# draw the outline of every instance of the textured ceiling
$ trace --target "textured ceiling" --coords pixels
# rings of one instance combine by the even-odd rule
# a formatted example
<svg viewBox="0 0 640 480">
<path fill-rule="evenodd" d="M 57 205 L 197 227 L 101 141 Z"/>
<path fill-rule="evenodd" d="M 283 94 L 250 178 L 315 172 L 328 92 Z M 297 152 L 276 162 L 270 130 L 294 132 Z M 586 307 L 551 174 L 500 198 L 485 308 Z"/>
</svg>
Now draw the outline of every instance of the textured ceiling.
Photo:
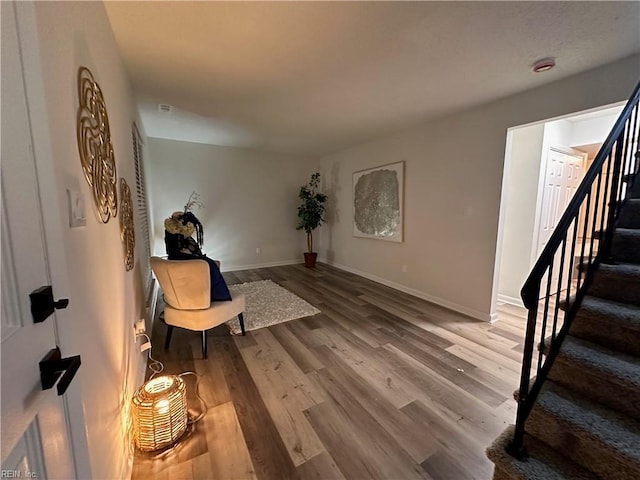
<svg viewBox="0 0 640 480">
<path fill-rule="evenodd" d="M 640 2 L 172 2 L 104 2 L 112 27 L 135 90 L 148 136 L 316 156 L 333 152 L 418 122 L 541 85 L 640 52 Z M 550 72 L 533 74 L 530 67 L 537 59 L 554 56 L 558 66 Z M 174 106 L 171 114 L 158 113 L 158 102 Z"/>
</svg>

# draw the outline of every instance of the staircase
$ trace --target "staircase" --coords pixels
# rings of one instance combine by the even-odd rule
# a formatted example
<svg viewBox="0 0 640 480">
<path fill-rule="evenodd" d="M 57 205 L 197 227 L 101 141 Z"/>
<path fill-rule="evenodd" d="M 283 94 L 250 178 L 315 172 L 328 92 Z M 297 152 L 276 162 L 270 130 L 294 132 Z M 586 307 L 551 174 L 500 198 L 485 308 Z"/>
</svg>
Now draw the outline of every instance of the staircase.
<svg viewBox="0 0 640 480">
<path fill-rule="evenodd" d="M 590 479 L 623 480 L 640 479 L 640 173 L 639 130 L 638 113 L 639 83 L 620 118 L 588 173 L 523 288 L 523 299 L 529 311 L 520 388 L 515 395 L 518 406 L 516 425 L 509 428 L 487 449 L 487 456 L 495 463 L 494 480 L 519 479 Z M 576 248 L 576 237 L 594 237 L 599 227 L 602 232 L 602 242 L 593 242 L 585 248 Z M 579 258 L 564 269 L 565 258 Z"/>
<path fill-rule="evenodd" d="M 506 449 L 513 436 L 513 427 L 507 430 L 486 452 L 495 465 L 494 480 L 519 479 L 640 479 L 640 182 L 636 182 L 622 211 L 613 238 L 611 263 L 600 265 L 572 324 L 527 421 L 525 437 L 529 459 L 521 461 L 507 454 Z"/>
</svg>

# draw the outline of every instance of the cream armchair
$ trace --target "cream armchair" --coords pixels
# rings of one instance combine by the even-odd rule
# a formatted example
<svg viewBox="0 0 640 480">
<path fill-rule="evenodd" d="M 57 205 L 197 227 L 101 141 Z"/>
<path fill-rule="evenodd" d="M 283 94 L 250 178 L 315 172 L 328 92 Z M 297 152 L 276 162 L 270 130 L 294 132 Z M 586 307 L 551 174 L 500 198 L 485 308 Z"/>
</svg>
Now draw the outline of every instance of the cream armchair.
<svg viewBox="0 0 640 480">
<path fill-rule="evenodd" d="M 201 332 L 203 358 L 207 359 L 207 348 L 206 331 L 227 321 L 238 315 L 243 336 L 245 333 L 243 314 L 245 307 L 245 298 L 243 294 L 234 295 L 231 301 L 210 302 L 210 279 L 209 266 L 205 260 L 169 260 L 158 257 L 151 257 L 151 266 L 163 292 L 165 301 L 164 320 L 168 327 L 167 335 L 165 341 L 165 349 L 169 348 L 174 326 Z"/>
</svg>

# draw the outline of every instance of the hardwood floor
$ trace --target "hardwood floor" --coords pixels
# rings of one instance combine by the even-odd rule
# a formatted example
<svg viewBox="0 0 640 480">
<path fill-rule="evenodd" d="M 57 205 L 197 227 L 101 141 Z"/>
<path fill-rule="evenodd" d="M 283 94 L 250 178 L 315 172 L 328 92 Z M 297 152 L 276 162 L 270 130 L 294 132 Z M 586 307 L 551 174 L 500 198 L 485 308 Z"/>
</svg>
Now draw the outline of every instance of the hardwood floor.
<svg viewBox="0 0 640 480">
<path fill-rule="evenodd" d="M 493 325 L 480 322 L 355 275 L 321 264 L 314 271 L 299 265 L 225 273 L 228 284 L 270 279 L 295 293 L 321 310 L 321 314 L 232 337 L 224 325 L 209 332 L 209 358 L 202 361 L 199 334 L 175 329 L 170 352 L 161 350 L 167 326 L 156 320 L 153 335 L 154 357 L 164 362 L 166 373 L 197 372 L 200 376 L 199 390 L 209 409 L 203 419 L 192 426 L 184 438 L 171 450 L 153 454 L 136 452 L 132 479 L 342 479 L 491 479 L 494 465 L 485 458 L 484 450 L 515 417 L 513 394 L 518 385 L 526 311 L 509 305 L 500 306 L 499 321 Z M 194 415 L 202 407 L 195 396 L 189 398 Z"/>
</svg>

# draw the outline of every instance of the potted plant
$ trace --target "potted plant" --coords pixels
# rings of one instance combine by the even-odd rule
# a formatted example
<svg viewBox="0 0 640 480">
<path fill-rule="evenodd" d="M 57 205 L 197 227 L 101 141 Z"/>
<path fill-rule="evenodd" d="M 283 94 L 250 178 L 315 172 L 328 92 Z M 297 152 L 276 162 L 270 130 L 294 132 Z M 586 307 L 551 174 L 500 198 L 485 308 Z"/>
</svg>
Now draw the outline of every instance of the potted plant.
<svg viewBox="0 0 640 480">
<path fill-rule="evenodd" d="M 325 211 L 325 203 L 327 199 L 327 195 L 317 192 L 320 180 L 320 173 L 317 172 L 312 174 L 310 180 L 307 185 L 301 187 L 298 195 L 302 202 L 298 209 L 298 220 L 297 230 L 304 230 L 307 234 L 307 247 L 308 251 L 304 254 L 305 262 L 305 266 L 309 268 L 314 268 L 316 263 L 317 253 L 313 251 L 313 239 L 312 234 L 313 230 L 320 226 L 324 220 L 323 216 Z"/>
</svg>

